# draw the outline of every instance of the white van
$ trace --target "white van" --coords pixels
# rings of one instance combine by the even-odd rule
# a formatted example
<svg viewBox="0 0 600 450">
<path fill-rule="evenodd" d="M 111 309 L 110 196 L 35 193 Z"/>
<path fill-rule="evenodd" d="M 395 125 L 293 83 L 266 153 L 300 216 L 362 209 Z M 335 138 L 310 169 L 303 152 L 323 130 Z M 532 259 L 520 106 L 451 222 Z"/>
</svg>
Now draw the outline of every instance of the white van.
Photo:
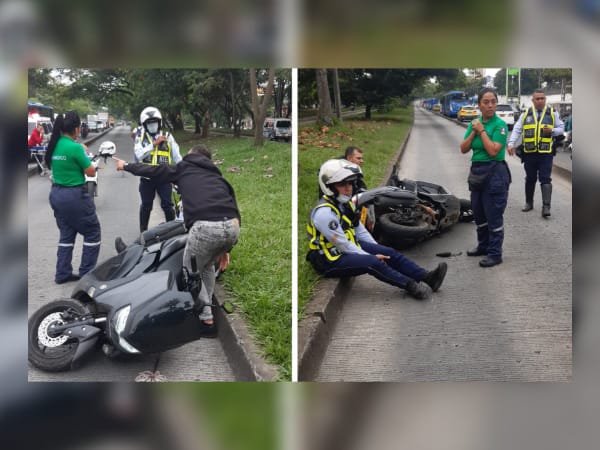
<svg viewBox="0 0 600 450">
<path fill-rule="evenodd" d="M 284 118 L 265 118 L 263 126 L 263 136 L 268 139 L 278 141 L 279 139 L 283 139 L 287 142 L 289 142 L 292 136 L 292 123 L 290 119 Z"/>
</svg>

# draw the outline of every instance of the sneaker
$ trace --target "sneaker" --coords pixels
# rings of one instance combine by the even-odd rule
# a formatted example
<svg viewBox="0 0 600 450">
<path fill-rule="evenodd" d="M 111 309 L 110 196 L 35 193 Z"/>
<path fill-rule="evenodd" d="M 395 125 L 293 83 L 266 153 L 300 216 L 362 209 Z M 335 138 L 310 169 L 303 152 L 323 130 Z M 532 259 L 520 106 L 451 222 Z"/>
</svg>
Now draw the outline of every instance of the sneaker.
<svg viewBox="0 0 600 450">
<path fill-rule="evenodd" d="M 75 274 L 71 274 L 70 276 L 65 279 L 59 280 L 55 280 L 55 283 L 61 285 L 59 284 L 64 284 L 68 282 L 74 281 L 78 281 L 80 278 L 80 276 Z"/>
<path fill-rule="evenodd" d="M 419 300 L 423 300 L 431 298 L 432 294 L 432 290 L 430 286 L 423 282 L 418 282 L 411 280 L 408 284 L 406 288 L 406 292 L 414 298 Z"/>
<path fill-rule="evenodd" d="M 437 292 L 441 285 L 445 277 L 447 270 L 447 263 L 443 262 L 438 264 L 437 268 L 433 270 L 428 272 L 424 279 L 422 281 L 426 283 L 426 284 L 430 286 L 433 292 Z"/>
</svg>

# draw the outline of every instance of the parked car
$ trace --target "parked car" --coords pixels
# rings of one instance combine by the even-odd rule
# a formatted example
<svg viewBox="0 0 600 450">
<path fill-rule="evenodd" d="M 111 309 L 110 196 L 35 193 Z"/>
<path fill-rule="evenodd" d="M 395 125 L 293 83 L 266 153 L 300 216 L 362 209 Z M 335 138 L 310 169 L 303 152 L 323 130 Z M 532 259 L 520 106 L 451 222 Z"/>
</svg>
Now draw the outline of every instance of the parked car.
<svg viewBox="0 0 600 450">
<path fill-rule="evenodd" d="M 496 113 L 498 117 L 499 117 L 507 123 L 509 130 L 512 129 L 515 122 L 514 114 L 514 110 L 510 104 L 498 104 L 496 109 Z"/>
<path fill-rule="evenodd" d="M 466 105 L 461 107 L 457 114 L 457 119 L 462 122 L 463 121 L 469 121 L 474 119 L 478 117 L 478 111 L 474 105 Z"/>
<path fill-rule="evenodd" d="M 290 119 L 282 118 L 266 118 L 263 125 L 263 136 L 268 139 L 278 141 L 279 139 L 283 139 L 287 142 L 289 142 L 291 138 L 292 134 L 292 124 Z"/>
<path fill-rule="evenodd" d="M 433 105 L 432 111 L 437 113 L 441 113 L 441 104 L 438 103 L 438 104 Z"/>
</svg>

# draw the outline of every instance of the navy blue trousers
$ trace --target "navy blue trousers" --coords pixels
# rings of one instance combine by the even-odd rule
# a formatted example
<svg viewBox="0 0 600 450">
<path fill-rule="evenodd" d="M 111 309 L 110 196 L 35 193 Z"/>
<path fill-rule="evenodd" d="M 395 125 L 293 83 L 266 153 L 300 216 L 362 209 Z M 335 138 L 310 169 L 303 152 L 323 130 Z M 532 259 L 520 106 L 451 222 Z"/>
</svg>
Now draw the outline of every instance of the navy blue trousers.
<svg viewBox="0 0 600 450">
<path fill-rule="evenodd" d="M 471 205 L 477 230 L 478 249 L 486 252 L 491 259 L 501 259 L 504 234 L 503 214 L 507 204 L 510 175 L 507 166 L 503 163 L 497 165 L 494 170 L 483 189 L 478 191 L 471 191 Z M 474 173 L 487 170 L 485 163 L 472 167 Z"/>
<path fill-rule="evenodd" d="M 523 161 L 526 174 L 525 184 L 533 191 L 536 183 L 539 177 L 540 185 L 545 184 L 550 184 L 552 180 L 551 175 L 553 163 L 553 158 L 552 153 L 541 154 L 536 152 L 534 153 L 524 153 Z"/>
<path fill-rule="evenodd" d="M 339 277 L 356 276 L 367 273 L 386 283 L 402 288 L 406 288 L 408 282 L 412 280 L 420 281 L 427 275 L 427 270 L 419 266 L 402 254 L 392 248 L 377 244 L 365 243 L 360 242 L 360 245 L 363 250 L 369 253 L 368 255 L 356 254 L 342 254 L 336 261 L 329 261 L 322 255 L 322 259 L 324 263 L 322 268 L 316 267 L 317 271 L 321 273 L 326 277 Z M 374 254 L 381 254 L 391 257 L 387 260 L 381 262 Z"/>
<path fill-rule="evenodd" d="M 78 233 L 83 236 L 83 248 L 81 261 L 78 274 L 82 276 L 93 269 L 96 265 L 100 249 L 101 237 L 101 229 L 92 197 L 81 187 L 64 187 L 53 185 L 49 198 L 60 234 L 58 247 L 55 280 L 59 282 L 67 279 L 73 274 L 72 263 L 72 257 L 75 240 Z"/>
</svg>

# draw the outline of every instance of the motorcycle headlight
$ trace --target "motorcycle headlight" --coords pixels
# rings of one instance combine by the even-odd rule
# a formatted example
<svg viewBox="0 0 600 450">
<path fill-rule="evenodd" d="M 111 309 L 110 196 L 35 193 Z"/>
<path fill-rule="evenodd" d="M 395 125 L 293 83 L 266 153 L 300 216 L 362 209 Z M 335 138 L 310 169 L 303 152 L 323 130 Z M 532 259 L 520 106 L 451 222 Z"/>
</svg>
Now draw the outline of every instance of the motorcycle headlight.
<svg viewBox="0 0 600 450">
<path fill-rule="evenodd" d="M 115 331 L 120 335 L 124 331 L 129 314 L 131 309 L 130 305 L 119 309 L 115 315 Z"/>
<path fill-rule="evenodd" d="M 131 310 L 131 306 L 129 305 L 120 309 L 115 313 L 114 322 L 114 328 L 118 338 L 119 344 L 123 349 L 130 353 L 140 353 L 140 351 L 131 345 L 122 335 L 125 329 L 127 322 L 128 317 Z"/>
</svg>

